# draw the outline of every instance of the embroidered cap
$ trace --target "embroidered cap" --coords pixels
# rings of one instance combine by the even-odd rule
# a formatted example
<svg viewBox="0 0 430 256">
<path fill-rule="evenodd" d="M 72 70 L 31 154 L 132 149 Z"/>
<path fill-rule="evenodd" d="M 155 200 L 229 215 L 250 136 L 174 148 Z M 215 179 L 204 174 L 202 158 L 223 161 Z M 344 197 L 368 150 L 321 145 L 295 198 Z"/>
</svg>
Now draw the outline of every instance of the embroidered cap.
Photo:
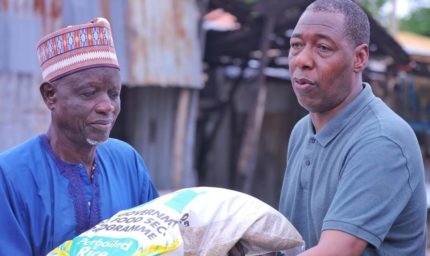
<svg viewBox="0 0 430 256">
<path fill-rule="evenodd" d="M 37 44 L 37 52 L 42 72 L 42 77 L 44 81 L 51 81 L 83 69 L 94 67 L 110 67 L 119 68 L 110 26 L 109 22 L 104 18 L 95 18 L 88 23 L 70 26 L 58 30 L 43 37 Z"/>
</svg>

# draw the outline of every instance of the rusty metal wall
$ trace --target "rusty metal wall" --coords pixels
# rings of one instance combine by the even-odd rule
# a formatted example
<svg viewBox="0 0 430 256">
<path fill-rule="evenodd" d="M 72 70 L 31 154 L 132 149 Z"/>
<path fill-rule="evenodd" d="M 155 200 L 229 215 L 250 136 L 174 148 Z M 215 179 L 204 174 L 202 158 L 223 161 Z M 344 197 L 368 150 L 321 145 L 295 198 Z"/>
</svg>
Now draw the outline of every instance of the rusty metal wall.
<svg viewBox="0 0 430 256">
<path fill-rule="evenodd" d="M 132 88 L 127 91 L 127 100 L 124 108 L 127 122 L 127 135 L 132 144 L 142 155 L 149 169 L 152 178 L 158 189 L 166 190 L 172 187 L 171 175 L 172 161 L 173 136 L 176 104 L 178 93 L 175 89 L 165 89 L 157 87 L 147 87 L 143 88 Z"/>
<path fill-rule="evenodd" d="M 49 119 L 49 113 L 43 102 L 39 92 L 39 86 L 41 78 L 36 56 L 35 49 L 36 44 L 41 35 L 57 28 L 61 25 L 61 18 L 59 14 L 58 1 L 23 0 L 19 1 L 3 0 L 0 3 L 0 152 L 20 143 L 35 135 L 43 132 L 47 130 Z"/>
<path fill-rule="evenodd" d="M 197 100 L 194 96 L 196 96 L 197 90 L 193 89 L 149 87 L 140 87 L 128 88 L 122 92 L 123 98 L 123 109 L 121 114 L 125 124 L 124 131 L 125 139 L 131 143 L 143 156 L 153 180 L 159 190 L 166 191 L 195 185 L 195 175 L 193 170 L 195 127 L 196 120 Z M 178 125 L 178 121 L 181 117 L 181 95 L 185 90 L 189 91 L 192 98 L 187 102 L 186 111 L 186 126 Z M 181 134 L 181 129 L 185 129 L 188 134 L 182 133 L 185 136 L 183 141 L 178 143 L 178 134 Z M 179 147 L 179 160 L 175 159 L 178 153 L 177 148 Z M 181 170 L 176 170 L 179 165 Z"/>
<path fill-rule="evenodd" d="M 17 144 L 26 140 L 33 135 L 46 131 L 50 117 L 47 109 L 44 104 L 39 92 L 38 85 L 39 79 L 31 75 L 17 74 L 11 74 L 4 72 L 0 72 L 0 152 L 1 152 Z"/>
<path fill-rule="evenodd" d="M 128 23 L 127 31 L 130 42 L 128 50 L 128 79 L 131 85 L 155 85 L 164 86 L 200 88 L 203 86 L 201 75 L 201 55 L 198 37 L 198 12 L 195 0 L 144 0 L 129 0 L 129 8 L 127 17 Z"/>
<path fill-rule="evenodd" d="M 0 71 L 5 71 L 9 73 L 27 73 L 37 76 L 39 71 L 35 49 L 37 41 L 43 34 L 60 27 L 60 17 L 58 13 L 58 2 L 54 1 L 23 0 L 19 1 L 3 0 L 0 5 L 0 36 L 1 40 L 0 55 Z"/>
<path fill-rule="evenodd" d="M 123 83 L 128 86 L 148 86 L 202 88 L 203 84 L 201 80 L 201 54 L 197 37 L 198 12 L 195 0 L 90 0 L 0 0 L 0 151 L 17 144 L 28 138 L 44 131 L 49 121 L 49 114 L 44 108 L 43 102 L 38 90 L 41 79 L 35 48 L 38 40 L 44 35 L 66 25 L 88 22 L 92 17 L 102 16 L 108 18 L 111 22 Z"/>
<path fill-rule="evenodd" d="M 0 36 L 1 40 L 0 55 L 0 71 L 17 72 L 24 72 L 39 75 L 39 70 L 35 50 L 35 46 L 38 40 L 44 35 L 66 25 L 84 23 L 97 16 L 102 16 L 110 19 L 121 69 L 123 83 L 132 86 L 154 86 L 199 88 L 203 87 L 202 76 L 201 51 L 198 36 L 198 28 L 199 12 L 195 0 L 100 0 L 0 0 Z"/>
</svg>

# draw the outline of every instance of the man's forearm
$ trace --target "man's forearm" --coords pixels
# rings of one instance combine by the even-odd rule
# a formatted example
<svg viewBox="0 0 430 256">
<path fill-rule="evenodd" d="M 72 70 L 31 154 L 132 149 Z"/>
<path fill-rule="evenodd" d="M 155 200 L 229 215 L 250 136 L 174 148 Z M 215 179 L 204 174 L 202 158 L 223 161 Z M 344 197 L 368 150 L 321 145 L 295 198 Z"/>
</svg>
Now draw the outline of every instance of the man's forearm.
<svg viewBox="0 0 430 256">
<path fill-rule="evenodd" d="M 360 239 L 354 236 L 341 231 L 332 230 L 328 230 L 322 232 L 320 240 L 318 244 L 298 256 L 360 256 L 363 252 L 367 245 L 367 242 Z"/>
</svg>

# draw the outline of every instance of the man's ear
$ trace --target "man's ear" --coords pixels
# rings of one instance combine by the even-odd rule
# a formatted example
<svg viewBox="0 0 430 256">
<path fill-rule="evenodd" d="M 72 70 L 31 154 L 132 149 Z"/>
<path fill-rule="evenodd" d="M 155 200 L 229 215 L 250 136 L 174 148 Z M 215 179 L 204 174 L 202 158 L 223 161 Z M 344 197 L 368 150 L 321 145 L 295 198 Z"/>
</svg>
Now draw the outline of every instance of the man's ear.
<svg viewBox="0 0 430 256">
<path fill-rule="evenodd" d="M 368 45 L 366 44 L 361 44 L 356 47 L 354 51 L 354 71 L 355 73 L 359 73 L 363 71 L 366 68 L 369 56 L 369 52 Z"/>
<path fill-rule="evenodd" d="M 40 92 L 45 103 L 50 110 L 53 110 L 57 99 L 56 90 L 56 86 L 53 84 L 49 82 L 43 82 L 40 86 Z"/>
</svg>

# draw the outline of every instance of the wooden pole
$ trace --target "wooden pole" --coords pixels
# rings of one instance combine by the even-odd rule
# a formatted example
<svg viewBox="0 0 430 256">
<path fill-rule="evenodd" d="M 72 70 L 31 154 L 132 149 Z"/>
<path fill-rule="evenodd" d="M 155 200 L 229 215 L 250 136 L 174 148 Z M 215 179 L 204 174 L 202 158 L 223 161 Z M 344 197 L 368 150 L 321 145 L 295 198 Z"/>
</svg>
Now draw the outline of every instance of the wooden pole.
<svg viewBox="0 0 430 256">
<path fill-rule="evenodd" d="M 198 92 L 195 90 L 187 88 L 181 88 L 179 95 L 174 134 L 173 156 L 172 167 L 172 179 L 173 189 L 179 189 L 188 186 L 196 186 L 196 179 L 193 167 L 194 138 L 196 121 L 198 97 Z"/>
<path fill-rule="evenodd" d="M 262 54 L 258 80 L 258 86 L 255 104 L 254 103 L 248 115 L 245 133 L 241 144 L 237 166 L 237 170 L 239 178 L 239 189 L 246 193 L 251 193 L 251 189 L 256 167 L 258 150 L 260 135 L 265 109 L 267 92 L 266 83 L 266 78 L 264 72 L 268 62 L 268 57 L 267 52 L 270 46 L 270 36 L 274 29 L 275 23 L 275 19 L 270 16 L 265 16 L 260 50 Z"/>
</svg>

